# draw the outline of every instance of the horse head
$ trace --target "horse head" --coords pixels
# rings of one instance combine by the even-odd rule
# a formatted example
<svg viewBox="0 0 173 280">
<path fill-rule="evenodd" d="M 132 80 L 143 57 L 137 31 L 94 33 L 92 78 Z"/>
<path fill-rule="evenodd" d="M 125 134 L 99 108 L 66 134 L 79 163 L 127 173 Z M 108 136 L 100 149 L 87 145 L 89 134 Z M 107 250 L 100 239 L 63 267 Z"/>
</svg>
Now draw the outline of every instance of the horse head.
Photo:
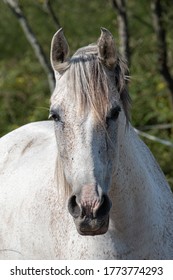
<svg viewBox="0 0 173 280">
<path fill-rule="evenodd" d="M 126 90 L 125 74 L 127 69 L 125 64 L 120 58 L 117 52 L 112 34 L 107 30 L 102 28 L 97 44 L 81 48 L 69 59 L 68 54 L 69 48 L 61 28 L 55 35 L 52 40 L 51 51 L 51 60 L 52 66 L 55 72 L 56 82 L 56 86 L 51 98 L 50 116 L 54 119 L 55 127 L 55 132 L 58 148 L 58 168 L 62 171 L 65 182 L 71 187 L 71 195 L 68 199 L 68 209 L 74 220 L 78 232 L 83 235 L 96 235 L 106 233 L 109 223 L 109 214 L 111 207 L 111 201 L 109 197 L 109 191 L 113 176 L 116 172 L 119 155 L 119 146 L 121 143 L 121 135 L 125 132 L 128 116 L 128 111 L 129 97 Z M 59 188 L 63 187 L 62 181 L 59 177 Z"/>
</svg>

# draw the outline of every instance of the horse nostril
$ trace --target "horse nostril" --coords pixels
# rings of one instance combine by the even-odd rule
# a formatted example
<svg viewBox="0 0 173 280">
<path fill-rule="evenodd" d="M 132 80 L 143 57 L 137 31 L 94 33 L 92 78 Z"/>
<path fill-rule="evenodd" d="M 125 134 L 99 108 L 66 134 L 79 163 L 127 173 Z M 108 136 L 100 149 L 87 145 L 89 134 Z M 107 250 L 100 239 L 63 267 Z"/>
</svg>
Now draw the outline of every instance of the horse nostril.
<svg viewBox="0 0 173 280">
<path fill-rule="evenodd" d="M 108 196 L 105 193 L 102 197 L 102 198 L 101 202 L 99 206 L 95 211 L 91 210 L 91 205 L 86 205 L 86 206 L 81 208 L 77 202 L 76 199 L 78 198 L 74 195 L 72 195 L 69 199 L 68 203 L 68 207 L 69 213 L 74 217 L 72 218 L 76 219 L 79 217 L 81 218 L 86 217 L 90 217 L 91 219 L 96 218 L 103 218 L 108 215 L 112 205 L 110 200 Z"/>
<path fill-rule="evenodd" d="M 79 206 L 76 201 L 76 197 L 77 196 L 73 195 L 69 198 L 68 204 L 68 208 L 69 212 L 74 218 L 78 218 L 80 215 L 81 210 Z"/>
<path fill-rule="evenodd" d="M 105 193 L 102 197 L 102 200 L 100 205 L 96 212 L 96 216 L 99 217 L 103 217 L 107 215 L 108 215 L 109 212 L 111 208 L 112 204 L 109 198 Z"/>
</svg>

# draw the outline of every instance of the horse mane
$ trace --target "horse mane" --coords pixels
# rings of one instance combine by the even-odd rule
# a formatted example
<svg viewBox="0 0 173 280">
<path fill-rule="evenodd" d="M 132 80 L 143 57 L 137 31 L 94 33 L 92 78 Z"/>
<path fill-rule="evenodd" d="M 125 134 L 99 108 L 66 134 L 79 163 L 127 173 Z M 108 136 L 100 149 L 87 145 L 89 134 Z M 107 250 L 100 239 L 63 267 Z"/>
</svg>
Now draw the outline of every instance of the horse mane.
<svg viewBox="0 0 173 280">
<path fill-rule="evenodd" d="M 127 120 L 128 122 L 130 118 L 130 106 L 131 100 L 127 90 L 127 82 L 128 68 L 126 63 L 118 53 L 117 58 L 117 62 L 115 67 L 113 71 L 108 69 L 100 60 L 98 56 L 97 45 L 91 45 L 78 49 L 74 55 L 69 59 L 63 63 L 58 65 L 58 72 L 62 74 L 67 71 L 68 79 L 69 92 L 75 95 L 75 100 L 80 114 L 86 112 L 87 109 L 92 108 L 99 120 L 105 120 L 110 104 L 111 104 L 110 100 L 113 90 L 116 96 L 117 92 L 119 93 Z"/>
</svg>

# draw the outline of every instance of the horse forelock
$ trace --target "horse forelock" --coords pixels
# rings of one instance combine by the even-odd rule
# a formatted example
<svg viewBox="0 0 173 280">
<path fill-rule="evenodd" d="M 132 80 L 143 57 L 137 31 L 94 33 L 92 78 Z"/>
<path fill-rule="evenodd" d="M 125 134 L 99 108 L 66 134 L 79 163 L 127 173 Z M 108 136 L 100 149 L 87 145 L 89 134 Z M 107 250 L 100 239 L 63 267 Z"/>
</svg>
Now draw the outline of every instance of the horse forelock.
<svg viewBox="0 0 173 280">
<path fill-rule="evenodd" d="M 110 102 L 112 94 L 115 94 L 119 93 L 123 106 L 127 120 L 129 120 L 129 112 L 130 98 L 127 90 L 126 81 L 126 76 L 128 71 L 127 64 L 122 60 L 120 56 L 117 57 L 117 62 L 114 70 L 109 70 L 103 65 L 98 56 L 97 45 L 89 45 L 89 46 L 78 49 L 74 55 L 70 59 L 65 62 L 60 64 L 58 70 L 62 75 L 67 72 L 67 78 L 68 82 L 67 84 L 69 92 L 75 97 L 75 102 L 77 106 L 79 114 L 84 113 L 89 109 L 92 109 L 96 116 L 100 120 L 105 120 L 108 111 L 111 104 Z"/>
</svg>

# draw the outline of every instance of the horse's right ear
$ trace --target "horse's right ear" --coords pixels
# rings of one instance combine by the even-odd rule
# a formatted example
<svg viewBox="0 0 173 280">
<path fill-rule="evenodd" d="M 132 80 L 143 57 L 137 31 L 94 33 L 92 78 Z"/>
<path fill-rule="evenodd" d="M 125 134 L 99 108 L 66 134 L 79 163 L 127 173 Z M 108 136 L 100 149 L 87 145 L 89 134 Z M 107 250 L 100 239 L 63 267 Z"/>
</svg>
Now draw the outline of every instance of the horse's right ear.
<svg viewBox="0 0 173 280">
<path fill-rule="evenodd" d="M 51 49 L 50 56 L 51 64 L 54 70 L 57 71 L 58 71 L 58 65 L 62 63 L 66 60 L 68 54 L 68 50 L 69 50 L 68 44 L 65 37 L 63 33 L 63 29 L 61 27 L 54 35 L 52 39 L 51 45 Z"/>
</svg>

